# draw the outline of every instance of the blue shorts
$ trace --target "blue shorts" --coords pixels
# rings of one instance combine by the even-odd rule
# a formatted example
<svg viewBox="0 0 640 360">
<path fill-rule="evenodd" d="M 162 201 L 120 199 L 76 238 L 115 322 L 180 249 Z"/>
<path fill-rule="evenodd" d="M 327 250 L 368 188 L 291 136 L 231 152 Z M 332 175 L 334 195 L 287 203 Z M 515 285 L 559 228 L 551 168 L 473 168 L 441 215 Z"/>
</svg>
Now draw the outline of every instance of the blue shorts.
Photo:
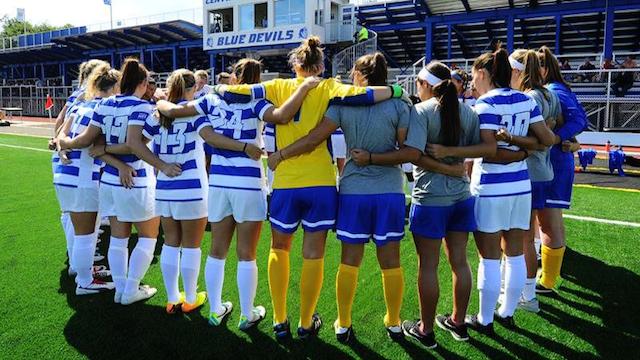
<svg viewBox="0 0 640 360">
<path fill-rule="evenodd" d="M 532 199 L 532 209 L 539 210 L 545 208 L 546 195 L 546 191 L 548 186 L 551 181 L 547 181 L 535 182 L 532 181 L 532 193 L 531 191 Z"/>
<path fill-rule="evenodd" d="M 290 234 L 295 232 L 301 222 L 304 230 L 310 232 L 333 229 L 335 225 L 336 219 L 338 197 L 336 186 L 321 186 L 319 187 L 313 187 L 286 189 L 274 189 L 272 193 L 269 208 L 270 220 L 272 228 L 280 232 Z"/>
<path fill-rule="evenodd" d="M 550 154 L 552 164 L 554 172 L 554 179 L 547 184 L 545 194 L 545 208 L 552 208 L 569 209 L 571 200 L 575 168 L 573 153 L 562 152 L 563 151 L 555 146 L 552 147 Z"/>
<path fill-rule="evenodd" d="M 458 232 L 473 232 L 477 230 L 477 227 L 474 210 L 476 198 L 472 196 L 467 199 L 448 206 L 425 206 L 412 204 L 410 214 L 410 231 L 416 235 L 427 238 L 434 239 L 441 239 L 446 236 L 446 233 L 451 231 Z"/>
<path fill-rule="evenodd" d="M 376 246 L 382 246 L 391 241 L 400 241 L 404 236 L 405 195 L 400 193 L 388 193 L 386 194 L 343 194 L 339 195 L 339 201 L 337 225 L 337 238 L 345 243 L 358 244 L 366 243 L 372 238 Z"/>
</svg>

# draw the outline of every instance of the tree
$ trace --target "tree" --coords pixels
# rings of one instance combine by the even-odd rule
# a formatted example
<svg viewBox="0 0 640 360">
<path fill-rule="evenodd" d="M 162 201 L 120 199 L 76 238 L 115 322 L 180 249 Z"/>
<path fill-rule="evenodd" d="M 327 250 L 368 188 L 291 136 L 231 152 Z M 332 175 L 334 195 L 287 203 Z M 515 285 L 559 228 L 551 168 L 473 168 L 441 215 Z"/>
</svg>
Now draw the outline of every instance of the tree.
<svg viewBox="0 0 640 360">
<path fill-rule="evenodd" d="M 25 34 L 25 27 L 26 29 L 26 33 L 29 34 L 37 33 L 70 28 L 75 27 L 71 24 L 66 24 L 62 26 L 54 26 L 50 25 L 45 22 L 38 24 L 33 24 L 28 21 L 25 22 L 19 21 L 15 18 L 11 18 L 10 19 L 8 15 L 4 15 L 0 20 L 0 26 L 2 27 L 2 31 L 0 33 L 0 37 L 11 37 L 19 35 Z"/>
</svg>

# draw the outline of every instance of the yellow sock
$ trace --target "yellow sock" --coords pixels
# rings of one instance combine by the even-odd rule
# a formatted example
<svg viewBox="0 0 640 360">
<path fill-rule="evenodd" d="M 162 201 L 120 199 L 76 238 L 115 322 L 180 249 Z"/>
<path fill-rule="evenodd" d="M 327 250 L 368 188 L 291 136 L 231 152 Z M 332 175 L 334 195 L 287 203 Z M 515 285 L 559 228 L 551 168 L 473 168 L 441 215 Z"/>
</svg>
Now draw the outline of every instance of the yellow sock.
<svg viewBox="0 0 640 360">
<path fill-rule="evenodd" d="M 318 259 L 303 259 L 302 269 L 300 283 L 300 323 L 303 328 L 310 328 L 312 323 L 312 317 L 314 313 L 322 286 L 323 278 L 324 258 Z"/>
<path fill-rule="evenodd" d="M 286 321 L 287 317 L 287 294 L 289 282 L 289 252 L 281 249 L 271 249 L 268 261 L 268 266 L 269 288 L 272 301 L 274 323 L 278 324 Z"/>
<path fill-rule="evenodd" d="M 387 312 L 384 318 L 384 323 L 386 327 L 393 326 L 399 326 L 401 322 L 400 319 L 400 310 L 402 305 L 404 284 L 403 281 L 403 271 L 401 267 L 390 269 L 382 269 L 382 276 L 384 295 L 387 311 Z"/>
<path fill-rule="evenodd" d="M 336 292 L 339 327 L 347 328 L 351 326 L 351 311 L 357 285 L 358 273 L 359 269 L 360 268 L 340 263 L 336 278 Z"/>
<path fill-rule="evenodd" d="M 557 249 L 553 249 L 546 246 L 542 244 L 542 272 L 540 280 L 540 284 L 549 289 L 554 288 L 558 276 L 559 278 L 565 250 L 565 246 Z"/>
</svg>

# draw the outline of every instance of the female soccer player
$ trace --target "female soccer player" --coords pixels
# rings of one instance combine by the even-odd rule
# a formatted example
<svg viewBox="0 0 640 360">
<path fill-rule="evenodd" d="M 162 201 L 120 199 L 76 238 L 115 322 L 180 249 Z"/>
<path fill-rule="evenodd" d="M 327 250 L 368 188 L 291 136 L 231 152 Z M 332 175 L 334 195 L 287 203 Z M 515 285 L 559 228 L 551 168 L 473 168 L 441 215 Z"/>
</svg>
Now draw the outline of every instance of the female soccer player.
<svg viewBox="0 0 640 360">
<path fill-rule="evenodd" d="M 114 288 L 113 283 L 106 283 L 94 278 L 93 269 L 94 254 L 98 235 L 96 226 L 98 207 L 98 184 L 101 161 L 90 156 L 89 147 L 61 154 L 59 164 L 54 167 L 54 183 L 59 202 L 63 211 L 70 214 L 74 232 L 74 240 L 70 258 L 70 267 L 77 273 L 76 280 L 76 295 L 96 294 L 105 290 L 110 290 Z M 89 77 L 81 100 L 70 107 L 70 120 L 65 122 L 58 136 L 60 138 L 67 136 L 74 138 L 83 132 L 88 126 L 93 114 L 94 109 L 101 99 L 112 95 L 120 76 L 119 72 L 111 69 L 109 65 L 105 63 L 96 67 Z M 108 155 L 103 156 L 109 163 L 124 169 L 125 164 Z"/>
<path fill-rule="evenodd" d="M 300 324 L 297 335 L 302 339 L 318 333 L 322 323 L 315 311 L 323 280 L 324 252 L 327 230 L 333 228 L 335 224 L 337 202 L 336 175 L 327 146 L 321 145 L 310 153 L 293 158 L 285 158 L 275 175 L 269 213 L 272 227 L 272 243 L 268 266 L 270 291 L 274 310 L 274 333 L 278 339 L 290 337 L 290 327 L 287 317 L 286 301 L 289 282 L 289 253 L 294 233 L 301 222 L 305 232 L 303 239 L 303 261 L 300 283 Z M 400 87 L 358 88 L 342 84 L 333 79 L 328 79 L 321 82 L 316 89 L 312 90 L 292 122 L 276 126 L 276 146 L 282 149 L 310 132 L 321 120 L 329 104 L 370 104 L 403 95 Z M 324 54 L 318 37 L 309 37 L 300 46 L 290 52 L 289 61 L 297 77 L 293 79 L 277 79 L 254 85 L 225 86 L 218 90 L 231 102 L 245 101 L 249 98 L 257 99 L 266 98 L 277 106 L 282 104 L 306 78 L 320 75 L 324 70 Z"/>
<path fill-rule="evenodd" d="M 536 220 L 538 211 L 544 208 L 545 202 L 545 191 L 554 175 L 550 159 L 549 147 L 539 145 L 535 137 L 526 137 L 514 136 L 503 130 L 498 138 L 502 140 L 531 150 L 530 155 L 527 159 L 527 165 L 532 185 L 532 210 L 530 228 L 525 234 L 524 243 L 524 252 L 527 269 L 527 278 L 522 296 L 518 303 L 518 307 L 528 311 L 539 312 L 539 305 L 535 292 L 537 270 L 538 266 L 534 238 L 535 229 L 538 225 Z M 548 127 L 553 129 L 560 116 L 560 104 L 557 95 L 544 87 L 541 68 L 538 56 L 534 50 L 517 49 L 509 58 L 512 69 L 511 87 L 526 93 L 535 100 Z"/>
<path fill-rule="evenodd" d="M 586 127 L 587 121 L 585 112 L 568 85 L 560 73 L 558 61 L 548 47 L 544 46 L 539 50 L 546 88 L 558 96 L 561 108 L 563 124 L 555 128 L 556 139 L 555 144 L 550 151 L 550 158 L 555 178 L 547 185 L 545 194 L 546 198 L 544 208 L 539 212 L 542 234 L 542 272 L 540 280 L 536 287 L 536 292 L 543 294 L 551 293 L 560 274 L 566 243 L 565 229 L 562 214 L 563 209 L 568 209 L 570 205 L 574 175 L 574 155 L 569 151 L 570 145 L 570 140 L 583 131 Z"/>
<path fill-rule="evenodd" d="M 455 69 L 457 70 L 452 70 L 450 75 L 452 83 L 455 85 L 457 94 L 459 101 L 468 105 L 471 106 L 475 105 L 476 99 L 471 95 L 471 91 L 467 89 L 469 81 L 469 76 L 464 70 L 460 69 Z"/>
<path fill-rule="evenodd" d="M 212 224 L 212 246 L 205 270 L 205 276 L 210 297 L 211 307 L 209 323 L 215 326 L 219 325 L 232 309 L 232 302 L 222 302 L 222 292 L 225 262 L 234 231 L 238 227 L 238 285 L 242 314 L 239 325 L 240 329 L 247 330 L 263 319 L 265 315 L 265 307 L 253 305 L 257 284 L 256 250 L 262 223 L 266 217 L 266 192 L 260 159 L 261 151 L 261 120 L 273 123 L 283 123 L 289 121 L 299 109 L 307 92 L 319 83 L 319 79 L 309 78 L 278 110 L 265 100 L 254 101 L 247 104 L 228 104 L 215 95 L 208 95 L 191 104 L 180 106 L 175 106 L 165 102 L 158 103 L 158 107 L 161 112 L 176 116 L 199 114 L 210 116 L 212 127 L 227 140 L 238 139 L 241 150 L 245 148 L 257 149 L 256 157 L 249 158 L 242 152 L 213 148 L 209 196 L 209 219 Z M 233 79 L 239 83 L 250 84 L 259 83 L 262 64 L 252 59 L 243 59 L 234 66 Z"/>
<path fill-rule="evenodd" d="M 198 70 L 194 73 L 196 80 L 196 91 L 194 97 L 196 99 L 200 98 L 210 93 L 212 89 L 208 84 L 209 80 L 209 73 L 205 70 Z"/>
<path fill-rule="evenodd" d="M 134 183 L 129 189 L 119 183 L 119 169 L 112 166 L 105 166 L 100 183 L 100 213 L 110 217 L 111 235 L 108 256 L 109 264 L 116 287 L 114 302 L 126 305 L 152 297 L 158 290 L 154 288 L 140 284 L 153 258 L 158 232 L 159 219 L 155 214 L 155 177 L 152 168 L 133 154 L 126 141 L 133 136 L 141 137 L 141 131 L 146 119 L 151 116 L 153 109 L 149 103 L 140 99 L 146 91 L 148 73 L 146 69 L 137 59 L 129 58 L 123 63 L 120 87 L 121 94 L 105 99 L 96 107 L 89 127 L 80 135 L 72 139 L 64 139 L 60 141 L 61 148 L 82 148 L 91 144 L 98 135 L 105 134 L 108 151 L 135 170 Z M 128 245 L 132 224 L 136 226 L 138 233 L 138 241 L 129 259 Z M 167 176 L 176 176 L 180 174 L 180 166 L 165 163 L 159 166 Z"/>
<path fill-rule="evenodd" d="M 154 154 L 147 152 L 145 143 L 138 137 L 132 137 L 130 143 L 133 151 L 148 163 L 161 167 L 163 163 L 171 163 L 180 164 L 181 172 L 177 177 L 171 177 L 159 172 L 156 184 L 156 214 L 160 215 L 165 237 L 160 261 L 168 299 L 166 313 L 173 314 L 180 310 L 186 313 L 193 311 L 203 305 L 206 300 L 206 292 L 197 292 L 197 285 L 200 268 L 201 256 L 200 246 L 206 225 L 208 192 L 207 183 L 207 174 L 204 162 L 203 139 L 215 146 L 232 151 L 239 151 L 243 154 L 252 153 L 259 158 L 261 151 L 257 146 L 249 148 L 243 143 L 226 138 L 213 132 L 209 120 L 204 116 L 196 116 L 174 119 L 161 115 L 160 119 L 153 117 L 148 118 L 142 130 L 144 137 L 153 141 Z M 173 72 L 168 80 L 168 101 L 183 104 L 194 99 L 196 88 L 196 78 L 190 70 L 180 69 Z M 180 274 L 182 275 L 185 293 L 181 296 L 178 282 Z"/>
<path fill-rule="evenodd" d="M 399 166 L 374 166 L 360 167 L 350 160 L 346 163 L 340 182 L 338 203 L 337 236 L 342 243 L 341 263 L 336 278 L 336 289 L 338 318 L 333 325 L 338 342 L 348 342 L 353 335 L 351 319 L 351 310 L 355 294 L 359 269 L 364 253 L 364 246 L 371 238 L 376 245 L 378 261 L 381 267 L 385 301 L 387 308 L 384 323 L 389 336 L 395 339 L 402 337 L 400 314 L 404 284 L 400 263 L 399 242 L 404 236 L 405 201 L 403 187 L 403 174 Z M 275 170 L 284 159 L 292 158 L 312 152 L 334 133 L 337 128 L 342 128 L 349 149 L 357 148 L 372 152 L 384 152 L 394 150 L 397 142 L 401 147 L 405 138 L 409 120 L 410 106 L 399 99 L 379 103 L 370 107 L 330 106 L 324 116 L 324 120 L 306 136 L 283 148 L 269 157 L 269 166 Z M 381 52 L 360 57 L 356 62 L 352 71 L 353 82 L 357 86 L 383 86 L 387 80 L 387 64 Z"/>
</svg>

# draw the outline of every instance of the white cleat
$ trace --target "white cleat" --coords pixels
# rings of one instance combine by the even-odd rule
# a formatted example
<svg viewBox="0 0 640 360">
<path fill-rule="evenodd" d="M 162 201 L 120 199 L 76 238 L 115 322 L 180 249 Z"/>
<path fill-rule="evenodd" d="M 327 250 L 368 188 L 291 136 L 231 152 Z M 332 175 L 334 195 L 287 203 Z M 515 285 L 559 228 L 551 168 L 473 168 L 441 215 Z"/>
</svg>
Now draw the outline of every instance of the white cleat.
<svg viewBox="0 0 640 360">
<path fill-rule="evenodd" d="M 532 299 L 528 301 L 527 301 L 522 297 L 520 297 L 517 307 L 519 309 L 534 313 L 538 313 L 540 310 L 539 306 L 539 302 L 537 298 Z"/>
<path fill-rule="evenodd" d="M 106 291 L 112 290 L 116 287 L 113 282 L 105 282 L 100 280 L 94 279 L 89 285 L 83 286 L 77 285 L 75 293 L 78 295 L 91 295 L 100 293 Z"/>
<path fill-rule="evenodd" d="M 157 293 L 157 289 L 150 287 L 147 285 L 143 285 L 138 287 L 137 291 L 130 295 L 122 295 L 121 304 L 124 305 L 129 305 L 137 302 L 146 300 L 152 297 Z"/>
</svg>

